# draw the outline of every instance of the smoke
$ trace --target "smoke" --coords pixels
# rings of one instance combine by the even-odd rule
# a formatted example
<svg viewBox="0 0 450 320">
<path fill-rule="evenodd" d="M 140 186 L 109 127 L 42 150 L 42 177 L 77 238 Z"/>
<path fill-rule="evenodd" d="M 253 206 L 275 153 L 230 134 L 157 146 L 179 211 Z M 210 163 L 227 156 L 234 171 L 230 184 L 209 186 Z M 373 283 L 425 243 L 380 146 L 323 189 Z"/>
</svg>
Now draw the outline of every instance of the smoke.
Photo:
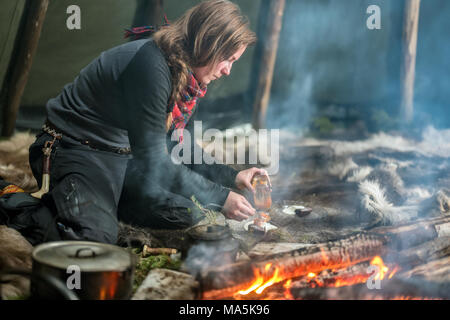
<svg viewBox="0 0 450 320">
<path fill-rule="evenodd" d="M 363 120 L 371 131 L 412 128 L 419 131 L 426 126 L 432 125 L 437 128 L 442 128 L 450 125 L 450 117 L 446 111 L 447 103 L 450 99 L 448 91 L 450 66 L 450 45 L 446 31 L 450 28 L 445 12 L 450 12 L 450 2 L 443 0 L 422 1 L 417 53 L 415 96 L 415 121 L 409 128 L 400 117 L 400 103 L 401 99 L 400 76 L 402 57 L 402 40 L 404 5 L 403 1 L 367 0 L 363 1 L 305 0 L 303 1 L 287 1 L 280 41 L 267 120 L 269 128 L 295 129 L 297 133 L 303 133 L 311 126 L 314 118 L 324 115 L 334 121 L 341 121 L 350 126 L 359 120 Z M 381 30 L 369 30 L 366 26 L 366 20 L 370 17 L 365 11 L 369 5 L 378 5 L 381 11 Z"/>
</svg>

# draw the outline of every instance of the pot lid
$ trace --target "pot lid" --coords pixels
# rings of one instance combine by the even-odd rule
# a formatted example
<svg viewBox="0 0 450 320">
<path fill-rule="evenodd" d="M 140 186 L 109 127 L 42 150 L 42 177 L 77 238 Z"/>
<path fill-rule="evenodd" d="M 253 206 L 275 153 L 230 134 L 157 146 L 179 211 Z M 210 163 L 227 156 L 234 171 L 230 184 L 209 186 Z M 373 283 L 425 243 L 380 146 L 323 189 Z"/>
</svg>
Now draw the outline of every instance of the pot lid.
<svg viewBox="0 0 450 320">
<path fill-rule="evenodd" d="M 202 225 L 196 226 L 189 230 L 189 235 L 195 239 L 200 240 L 220 240 L 232 237 L 231 236 L 231 231 L 227 226 L 217 225 L 207 224 L 209 225 Z"/>
<path fill-rule="evenodd" d="M 42 264 L 61 269 L 67 269 L 68 266 L 73 265 L 79 266 L 82 272 L 87 272 L 124 271 L 130 267 L 132 263 L 132 257 L 130 253 L 124 249 L 120 247 L 112 245 L 100 243 L 84 241 L 59 241 L 41 244 L 37 246 L 32 253 L 33 260 Z"/>
</svg>

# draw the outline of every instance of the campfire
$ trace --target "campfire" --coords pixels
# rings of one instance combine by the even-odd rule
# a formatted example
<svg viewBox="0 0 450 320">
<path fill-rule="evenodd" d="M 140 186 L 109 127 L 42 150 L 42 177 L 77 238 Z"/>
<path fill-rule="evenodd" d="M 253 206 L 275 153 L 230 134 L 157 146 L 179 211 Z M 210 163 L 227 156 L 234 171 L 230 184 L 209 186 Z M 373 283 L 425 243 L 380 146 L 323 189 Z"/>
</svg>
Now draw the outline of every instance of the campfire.
<svg viewBox="0 0 450 320">
<path fill-rule="evenodd" d="M 425 282 L 406 276 L 411 269 L 423 262 L 416 257 L 418 252 L 430 251 L 430 246 L 438 250 L 440 240 L 439 231 L 450 226 L 450 217 L 426 220 L 397 227 L 381 227 L 336 241 L 317 245 L 267 257 L 264 261 L 239 262 L 232 264 L 203 270 L 200 277 L 202 299 L 321 299 L 325 298 L 340 299 L 417 299 L 440 298 L 422 286 Z M 416 235 L 413 239 L 409 237 L 412 233 Z"/>
<path fill-rule="evenodd" d="M 318 274 L 310 272 L 305 276 L 298 278 L 293 284 L 298 288 L 335 287 L 335 288 L 365 283 L 372 277 L 375 281 L 382 280 L 386 278 L 391 279 L 400 268 L 396 265 L 389 268 L 384 263 L 381 257 L 375 256 L 371 261 L 369 266 L 375 267 L 375 272 L 371 274 L 366 272 L 368 268 L 366 264 L 362 264 L 350 270 L 346 269 L 343 271 L 336 270 L 330 272 L 326 270 Z M 255 269 L 255 281 L 248 289 L 240 291 L 233 295 L 233 298 L 238 299 L 246 298 L 246 296 L 257 297 L 262 295 L 265 290 L 281 282 L 284 289 L 282 298 L 287 299 L 294 299 L 291 290 L 293 283 L 293 279 L 284 280 L 279 274 L 279 268 L 276 268 L 271 278 L 267 279 L 259 273 L 258 269 Z M 271 263 L 267 263 L 264 269 L 268 271 L 271 267 Z"/>
</svg>

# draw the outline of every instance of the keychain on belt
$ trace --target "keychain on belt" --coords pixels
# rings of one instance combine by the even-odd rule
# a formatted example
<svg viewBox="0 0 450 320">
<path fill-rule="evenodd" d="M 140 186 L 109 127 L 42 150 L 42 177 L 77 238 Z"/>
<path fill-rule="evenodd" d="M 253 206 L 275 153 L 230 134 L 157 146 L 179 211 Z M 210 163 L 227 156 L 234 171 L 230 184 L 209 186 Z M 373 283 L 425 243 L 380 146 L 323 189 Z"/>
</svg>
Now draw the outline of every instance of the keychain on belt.
<svg viewBox="0 0 450 320">
<path fill-rule="evenodd" d="M 40 190 L 32 194 L 31 195 L 36 198 L 41 199 L 43 195 L 49 192 L 50 186 L 50 159 L 53 145 L 58 138 L 57 136 L 53 136 L 53 140 L 51 141 L 46 141 L 42 150 L 43 152 L 43 168 L 42 181 L 42 185 Z"/>
</svg>

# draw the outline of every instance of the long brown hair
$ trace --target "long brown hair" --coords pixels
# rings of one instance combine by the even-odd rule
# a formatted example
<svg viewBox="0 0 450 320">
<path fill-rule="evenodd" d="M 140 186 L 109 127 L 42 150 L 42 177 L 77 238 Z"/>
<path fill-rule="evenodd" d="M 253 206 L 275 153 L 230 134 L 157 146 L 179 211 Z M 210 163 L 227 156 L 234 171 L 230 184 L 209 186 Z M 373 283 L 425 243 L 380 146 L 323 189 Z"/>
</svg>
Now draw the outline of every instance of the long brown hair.
<svg viewBox="0 0 450 320">
<path fill-rule="evenodd" d="M 211 0 L 202 2 L 189 10 L 179 19 L 167 26 L 162 27 L 153 37 L 156 43 L 166 56 L 172 77 L 172 86 L 171 103 L 178 101 L 188 82 L 189 70 L 196 67 L 213 66 L 222 61 L 229 58 L 243 46 L 253 45 L 256 41 L 256 34 L 250 30 L 248 18 L 242 14 L 238 6 L 228 0 Z"/>
</svg>

